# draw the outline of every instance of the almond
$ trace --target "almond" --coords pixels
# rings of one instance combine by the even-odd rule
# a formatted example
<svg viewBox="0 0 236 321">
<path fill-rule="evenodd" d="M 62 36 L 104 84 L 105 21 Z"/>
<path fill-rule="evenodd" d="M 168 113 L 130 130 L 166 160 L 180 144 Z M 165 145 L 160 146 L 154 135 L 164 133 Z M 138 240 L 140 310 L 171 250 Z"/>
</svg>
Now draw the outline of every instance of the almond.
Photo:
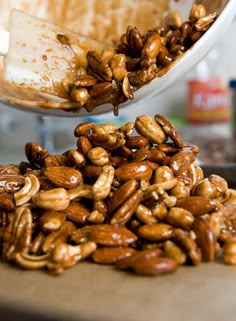
<svg viewBox="0 0 236 321">
<path fill-rule="evenodd" d="M 116 170 L 116 175 L 118 179 L 120 182 L 124 182 L 133 179 L 137 180 L 141 180 L 141 179 L 149 181 L 152 175 L 152 170 L 148 163 L 144 161 L 139 161 L 141 162 L 132 162 L 121 166 L 117 169 Z"/>
<path fill-rule="evenodd" d="M 153 242 L 161 242 L 171 238 L 173 235 L 173 228 L 171 225 L 163 223 L 155 223 L 151 224 L 146 224 L 142 226 L 138 229 L 138 233 L 140 237 L 146 240 Z"/>
<path fill-rule="evenodd" d="M 181 174 L 187 170 L 190 165 L 195 159 L 195 157 L 196 157 L 192 151 L 185 150 L 181 150 L 183 151 L 178 152 L 171 157 L 170 159 L 169 166 L 172 170 L 175 176 L 177 176 Z"/>
<path fill-rule="evenodd" d="M 123 226 L 115 226 L 107 224 L 100 224 L 98 225 L 94 225 L 89 234 L 89 240 L 101 245 L 108 246 L 126 246 L 136 241 L 138 237 L 125 227 Z"/>
<path fill-rule="evenodd" d="M 76 202 L 72 202 L 63 212 L 64 212 L 67 218 L 68 219 L 76 223 L 85 224 L 87 221 L 88 216 L 89 218 L 90 212 L 86 206 L 80 203 Z"/>
<path fill-rule="evenodd" d="M 179 207 L 184 209 L 187 210 L 193 214 L 191 215 L 198 216 L 203 215 L 214 211 L 217 207 L 217 202 L 214 200 L 198 196 L 186 196 L 188 197 L 181 198 L 177 200 L 176 207 Z"/>
<path fill-rule="evenodd" d="M 196 236 L 196 241 L 201 250 L 202 254 L 202 260 L 206 262 L 213 261 L 215 257 L 216 251 L 216 244 L 212 227 L 211 226 L 209 220 L 203 217 L 199 217 L 195 219 L 193 223 L 192 228 Z"/>
<path fill-rule="evenodd" d="M 82 175 L 80 171 L 70 167 L 64 166 L 53 166 L 47 168 L 43 170 L 44 175 L 48 178 L 48 180 L 52 182 L 55 186 L 67 189 L 70 189 L 75 188 L 82 183 Z"/>
<path fill-rule="evenodd" d="M 112 197 L 109 201 L 108 208 L 108 212 L 111 213 L 127 200 L 136 190 L 138 185 L 137 181 L 133 179 L 127 181 L 118 188 L 115 192 Z"/>
<path fill-rule="evenodd" d="M 135 253 L 136 251 L 135 249 L 128 247 L 106 247 L 102 248 L 99 248 L 94 252 L 92 257 L 94 262 L 102 264 L 113 264 L 117 262 L 118 260 L 129 257 Z"/>
</svg>

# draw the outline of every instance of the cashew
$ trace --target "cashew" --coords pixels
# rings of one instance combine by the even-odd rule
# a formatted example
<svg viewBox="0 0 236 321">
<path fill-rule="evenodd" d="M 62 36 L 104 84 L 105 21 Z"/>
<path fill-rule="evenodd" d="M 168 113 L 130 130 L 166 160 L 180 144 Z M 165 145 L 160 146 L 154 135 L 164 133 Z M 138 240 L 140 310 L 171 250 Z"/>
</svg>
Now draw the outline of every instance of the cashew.
<svg viewBox="0 0 236 321">
<path fill-rule="evenodd" d="M 33 196 L 39 191 L 40 187 L 40 183 L 38 177 L 33 174 L 29 174 L 25 179 L 25 183 L 24 187 L 19 190 L 18 192 L 14 193 L 14 197 L 16 205 L 16 206 L 20 206 L 30 201 Z"/>
<path fill-rule="evenodd" d="M 105 165 L 103 168 L 102 172 L 99 176 L 92 188 L 94 200 L 96 200 L 96 201 L 105 199 L 109 194 L 111 189 L 111 187 L 115 173 L 115 171 L 113 167 L 109 165 Z"/>
<path fill-rule="evenodd" d="M 56 188 L 49 190 L 45 191 L 41 191 L 36 194 L 32 197 L 32 201 L 34 205 L 38 206 L 40 208 L 48 210 L 52 210 L 59 211 L 63 210 L 67 208 L 70 202 L 70 200 L 69 196 L 67 192 L 64 188 Z"/>
<path fill-rule="evenodd" d="M 23 268 L 28 269 L 34 270 L 39 269 L 46 267 L 49 258 L 49 254 L 46 254 L 38 256 L 32 255 L 22 252 L 16 254 L 15 259 L 16 263 Z"/>
</svg>

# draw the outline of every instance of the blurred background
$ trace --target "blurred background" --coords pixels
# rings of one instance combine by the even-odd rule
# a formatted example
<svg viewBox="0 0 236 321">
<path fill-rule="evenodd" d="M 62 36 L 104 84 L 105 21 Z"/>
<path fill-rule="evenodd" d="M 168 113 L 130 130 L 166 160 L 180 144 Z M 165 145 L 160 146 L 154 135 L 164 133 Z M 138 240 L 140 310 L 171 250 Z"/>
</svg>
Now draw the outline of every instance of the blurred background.
<svg viewBox="0 0 236 321">
<path fill-rule="evenodd" d="M 205 59 L 188 74 L 179 80 L 165 92 L 150 100 L 145 105 L 139 104 L 133 108 L 120 109 L 120 113 L 117 118 L 111 113 L 95 117 L 91 116 L 84 118 L 48 118 L 44 123 L 37 115 L 10 108 L 0 102 L 0 164 L 17 163 L 25 159 L 24 148 L 26 142 L 33 141 L 41 144 L 45 144 L 48 149 L 54 148 L 53 152 L 60 152 L 76 146 L 76 140 L 73 134 L 74 129 L 79 122 L 86 121 L 92 121 L 102 123 L 107 122 L 119 125 L 130 121 L 134 121 L 137 115 L 147 113 L 152 116 L 158 113 L 162 114 L 170 118 L 179 129 L 185 141 L 195 142 L 198 135 L 209 136 L 209 131 L 213 135 L 222 135 L 226 137 L 230 135 L 231 115 L 223 121 L 212 123 L 194 123 L 189 118 L 189 81 L 204 78 L 211 78 L 216 76 L 221 79 L 221 84 L 227 91 L 229 82 L 236 77 L 236 62 L 235 64 L 236 50 L 235 36 L 236 30 L 236 20 L 235 18 L 229 29 L 214 47 Z M 231 108 L 231 100 L 229 100 L 227 107 Z M 45 143 L 45 134 L 48 140 Z"/>
</svg>

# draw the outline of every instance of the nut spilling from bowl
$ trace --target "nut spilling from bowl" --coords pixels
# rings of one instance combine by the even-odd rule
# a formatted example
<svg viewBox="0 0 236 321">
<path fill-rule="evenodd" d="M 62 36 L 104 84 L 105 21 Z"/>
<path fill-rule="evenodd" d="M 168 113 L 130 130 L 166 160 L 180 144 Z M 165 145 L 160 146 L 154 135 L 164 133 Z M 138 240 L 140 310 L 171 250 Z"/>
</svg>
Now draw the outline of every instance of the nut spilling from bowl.
<svg viewBox="0 0 236 321">
<path fill-rule="evenodd" d="M 217 12 L 207 13 L 206 9 L 202 4 L 193 5 L 190 12 L 188 21 L 182 21 L 181 15 L 177 12 L 171 12 L 166 15 L 163 20 L 163 25 L 152 29 L 142 33 L 137 27 L 128 26 L 126 31 L 120 38 L 115 46 L 115 50 L 104 50 L 101 54 L 95 51 L 88 51 L 87 56 L 87 67 L 78 69 L 77 75 L 71 79 L 68 77 L 62 81 L 63 93 L 66 92 L 70 101 L 79 103 L 71 106 L 73 110 L 83 107 L 89 112 L 101 105 L 108 103 L 113 105 L 114 115 L 118 115 L 118 107 L 121 103 L 134 98 L 134 92 L 152 80 L 156 77 L 160 77 L 167 72 L 170 67 L 188 50 L 197 42 L 216 20 L 217 16 Z M 64 44 L 64 39 L 59 38 Z"/>
<path fill-rule="evenodd" d="M 218 175 L 206 177 L 196 161 L 199 150 L 197 146 L 183 141 L 174 125 L 162 115 L 158 114 L 153 119 L 147 115 L 138 116 L 134 122 L 130 122 L 119 127 L 109 124 L 80 123 L 73 132 L 77 140 L 76 148 L 68 150 L 61 154 L 51 154 L 43 147 L 33 142 L 28 142 L 25 146 L 26 161 L 22 161 L 19 165 L 0 165 L 0 241 L 2 260 L 15 264 L 24 269 L 47 269 L 56 276 L 84 259 L 100 264 L 110 264 L 121 270 L 127 270 L 142 275 L 158 275 L 173 272 L 181 265 L 199 265 L 202 261 L 210 262 L 222 257 L 225 264 L 236 264 L 236 191 L 229 188 L 226 180 Z"/>
</svg>

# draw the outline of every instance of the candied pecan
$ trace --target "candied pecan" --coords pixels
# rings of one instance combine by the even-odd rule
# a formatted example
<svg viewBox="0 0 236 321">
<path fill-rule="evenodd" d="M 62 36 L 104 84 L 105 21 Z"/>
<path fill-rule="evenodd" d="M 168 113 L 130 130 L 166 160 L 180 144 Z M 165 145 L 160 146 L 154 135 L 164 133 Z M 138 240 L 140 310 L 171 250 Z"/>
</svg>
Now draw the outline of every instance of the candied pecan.
<svg viewBox="0 0 236 321">
<path fill-rule="evenodd" d="M 174 235 L 173 240 L 184 250 L 191 261 L 194 265 L 198 265 L 201 262 L 202 258 L 201 250 L 198 247 L 195 240 L 193 240 L 188 232 L 178 228 L 176 229 L 174 229 Z"/>
<path fill-rule="evenodd" d="M 177 129 L 165 116 L 158 114 L 157 113 L 154 117 L 155 119 L 167 136 L 171 138 L 176 146 L 179 148 L 183 148 L 184 144 L 182 139 Z"/>
<path fill-rule="evenodd" d="M 88 51 L 87 55 L 88 67 L 88 73 L 95 77 L 97 79 L 101 81 L 111 81 L 112 77 L 112 72 L 107 62 L 98 52 L 94 51 Z"/>
<path fill-rule="evenodd" d="M 143 41 L 142 39 L 140 30 L 136 27 L 134 27 L 128 26 L 126 32 L 126 37 L 128 53 L 131 56 L 139 56 L 143 48 Z"/>
<path fill-rule="evenodd" d="M 58 229 L 53 231 L 45 237 L 45 238 L 42 245 L 42 252 L 44 253 L 48 253 L 52 251 L 57 245 L 65 242 L 68 241 L 71 236 L 73 232 L 76 228 L 74 224 L 72 222 L 66 221 L 61 225 L 62 226 Z"/>
<path fill-rule="evenodd" d="M 66 219 L 65 215 L 63 212 L 55 211 L 45 211 L 39 220 L 39 223 L 43 230 L 48 231 L 54 231 L 60 228 L 64 223 Z"/>
<path fill-rule="evenodd" d="M 38 166 L 42 165 L 45 158 L 49 156 L 50 154 L 45 148 L 36 143 L 32 142 L 28 142 L 25 146 L 25 154 L 29 162 L 34 165 Z"/>
<path fill-rule="evenodd" d="M 226 205 L 223 207 L 221 211 L 224 218 L 225 224 L 230 228 L 234 230 L 236 230 L 236 203 L 231 203 L 233 204 Z"/>
<path fill-rule="evenodd" d="M 231 265 L 235 265 L 236 263 L 236 242 L 234 241 L 229 241 L 225 243 L 223 247 L 223 258 L 225 263 Z"/>
<path fill-rule="evenodd" d="M 83 136 L 87 136 L 90 132 L 91 130 L 94 126 L 94 122 L 82 122 L 84 123 L 80 123 L 75 127 L 74 132 L 74 136 L 76 137 Z"/>
<path fill-rule="evenodd" d="M 21 175 L 11 174 L 4 174 L 0 175 L 0 194 L 3 193 L 14 193 L 20 190 L 22 186 L 23 186 L 25 182 L 25 178 Z"/>
<path fill-rule="evenodd" d="M 15 203 L 13 194 L 4 192 L 5 193 L 0 193 L 0 208 L 8 211 L 13 211 L 15 208 Z"/>
<path fill-rule="evenodd" d="M 3 251 L 3 258 L 10 261 L 14 260 L 17 253 L 22 252 L 28 253 L 31 244 L 32 236 L 32 229 L 33 227 L 32 216 L 30 208 L 26 206 L 21 206 L 16 209 L 14 217 L 10 223 L 6 228 L 3 235 L 4 242 Z"/>
</svg>

